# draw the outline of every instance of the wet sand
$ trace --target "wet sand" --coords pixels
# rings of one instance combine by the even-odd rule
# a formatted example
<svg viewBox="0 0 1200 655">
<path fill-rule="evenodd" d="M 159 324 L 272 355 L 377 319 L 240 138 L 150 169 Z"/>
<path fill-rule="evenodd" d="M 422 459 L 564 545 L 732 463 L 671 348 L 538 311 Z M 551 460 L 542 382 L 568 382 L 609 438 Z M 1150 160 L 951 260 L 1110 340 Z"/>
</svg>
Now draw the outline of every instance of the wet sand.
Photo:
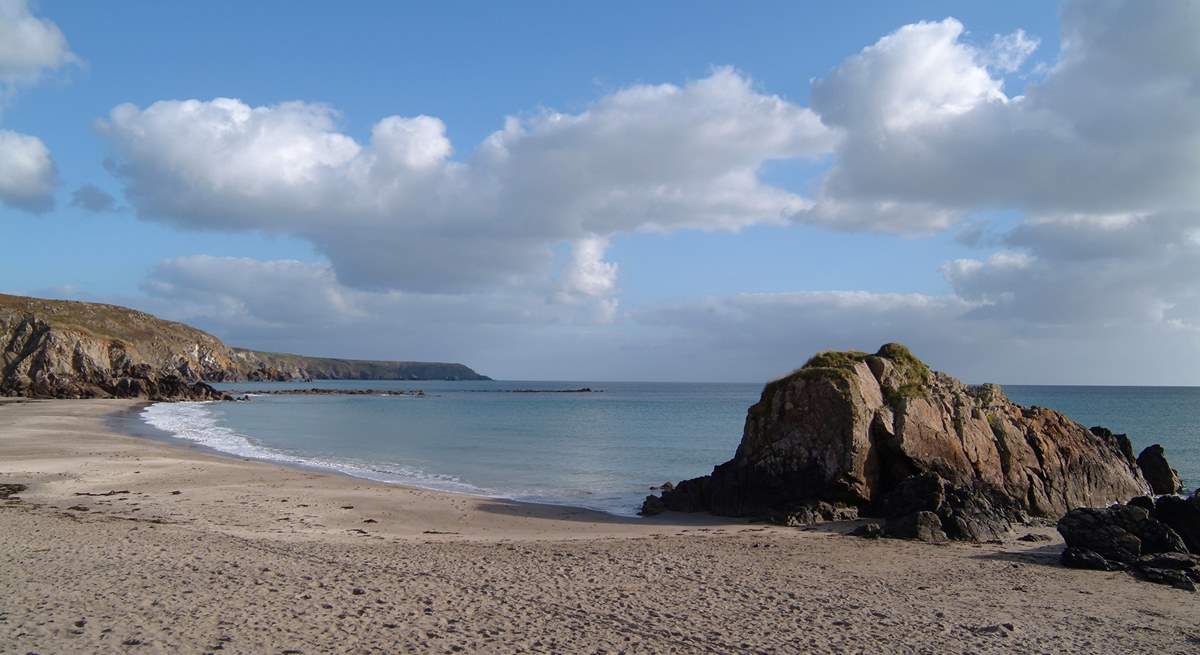
<svg viewBox="0 0 1200 655">
<path fill-rule="evenodd" d="M 198 448 L 124 434 L 116 417 L 139 406 L 133 401 L 0 401 L 0 484 L 27 484 L 17 500 L 0 500 L 0 653 L 121 652 L 321 653 L 362 652 L 962 652 L 1131 652 L 1194 653 L 1200 651 L 1200 595 L 1132 580 L 1127 574 L 1067 570 L 1056 564 L 1061 542 L 1052 528 L 1035 530 L 1054 538 L 1048 543 L 966 544 L 935 545 L 845 537 L 846 525 L 804 530 L 685 515 L 630 520 L 583 510 L 431 492 L 218 455 Z"/>
</svg>

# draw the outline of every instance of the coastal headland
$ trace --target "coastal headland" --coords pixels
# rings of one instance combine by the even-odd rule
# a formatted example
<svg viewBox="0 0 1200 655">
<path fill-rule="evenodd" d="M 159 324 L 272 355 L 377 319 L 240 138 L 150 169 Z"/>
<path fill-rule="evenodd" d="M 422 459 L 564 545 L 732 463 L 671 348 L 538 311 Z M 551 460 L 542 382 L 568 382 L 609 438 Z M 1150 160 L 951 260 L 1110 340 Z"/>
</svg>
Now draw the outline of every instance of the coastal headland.
<svg viewBox="0 0 1200 655">
<path fill-rule="evenodd" d="M 1164 585 L 1130 584 L 1127 573 L 1072 570 L 1057 564 L 1063 541 L 1052 527 L 1029 530 L 1049 540 L 937 544 L 847 537 L 850 524 L 836 522 L 798 529 L 697 514 L 628 519 L 582 510 L 420 490 L 224 456 L 163 440 L 130 435 L 140 403 L 129 400 L 42 401 L 8 400 L 0 405 L 0 520 L 0 640 L 5 652 L 811 652 L 1079 653 L 1112 652 L 1191 653 L 1200 645 L 1200 609 L 1193 595 Z"/>
</svg>

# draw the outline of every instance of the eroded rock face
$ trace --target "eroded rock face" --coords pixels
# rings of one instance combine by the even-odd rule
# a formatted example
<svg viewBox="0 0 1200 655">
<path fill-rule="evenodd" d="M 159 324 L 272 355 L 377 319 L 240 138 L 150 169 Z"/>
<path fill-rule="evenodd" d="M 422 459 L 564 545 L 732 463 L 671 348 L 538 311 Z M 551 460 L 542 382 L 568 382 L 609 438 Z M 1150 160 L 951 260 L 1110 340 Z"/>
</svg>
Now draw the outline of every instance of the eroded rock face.
<svg viewBox="0 0 1200 655">
<path fill-rule="evenodd" d="M 1183 490 L 1182 481 L 1177 471 L 1169 465 L 1164 455 L 1164 450 L 1161 445 L 1155 444 L 1146 448 L 1138 455 L 1137 463 L 1140 470 L 1155 494 L 1174 494 Z"/>
<path fill-rule="evenodd" d="M 53 323 L 35 314 L 0 311 L 0 394 L 48 398 L 95 398 L 116 397 L 158 400 L 213 400 L 227 397 L 202 381 L 206 374 L 222 370 L 230 362 L 223 356 L 224 346 L 214 338 L 196 330 L 196 337 L 176 344 L 178 335 L 165 331 L 160 335 L 135 344 L 108 334 L 104 322 L 98 319 L 93 329 Z M 132 316 L 154 322 L 167 323 L 139 313 Z"/>
<path fill-rule="evenodd" d="M 873 355 L 857 352 L 819 354 L 794 373 L 767 384 L 758 403 L 749 409 L 741 442 L 733 459 L 716 467 L 711 475 L 682 482 L 661 497 L 668 510 L 705 511 L 731 516 L 767 515 L 818 501 L 854 508 L 869 516 L 900 518 L 919 512 L 933 513 L 950 538 L 988 540 L 1008 531 L 1010 523 L 1031 516 L 1056 518 L 1075 507 L 1104 505 L 1150 492 L 1135 462 L 1128 439 L 1103 430 L 1091 431 L 1050 409 L 1021 407 L 1008 400 L 997 385 L 970 387 L 945 374 L 932 372 L 901 345 L 887 344 Z"/>
</svg>

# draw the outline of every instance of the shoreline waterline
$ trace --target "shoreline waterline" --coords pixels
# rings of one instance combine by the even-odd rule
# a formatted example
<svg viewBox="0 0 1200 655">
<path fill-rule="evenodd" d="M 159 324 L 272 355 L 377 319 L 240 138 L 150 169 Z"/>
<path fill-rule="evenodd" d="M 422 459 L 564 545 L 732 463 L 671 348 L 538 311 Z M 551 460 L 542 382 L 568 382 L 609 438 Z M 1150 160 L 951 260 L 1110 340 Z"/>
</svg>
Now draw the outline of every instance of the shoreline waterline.
<svg viewBox="0 0 1200 655">
<path fill-rule="evenodd" d="M 533 507 L 575 510 L 594 513 L 616 519 L 642 519 L 635 510 L 623 512 L 577 504 L 544 500 L 532 500 L 492 491 L 454 480 L 449 476 L 432 476 L 420 471 L 412 471 L 417 475 L 401 479 L 399 474 L 372 469 L 370 465 L 332 462 L 291 454 L 255 444 L 252 438 L 216 424 L 211 418 L 202 414 L 204 406 L 217 406 L 224 401 L 147 401 L 125 410 L 115 412 L 107 418 L 122 434 L 141 439 L 148 439 L 176 448 L 190 448 L 218 457 L 269 465 L 275 465 L 303 472 L 333 475 L 354 480 L 411 490 L 450 494 L 481 500 L 496 500 Z M 446 484 L 440 485 L 420 482 L 420 478 L 449 478 Z M 209 437 L 212 433 L 204 434 L 205 429 L 215 432 L 221 443 L 214 443 Z"/>
</svg>

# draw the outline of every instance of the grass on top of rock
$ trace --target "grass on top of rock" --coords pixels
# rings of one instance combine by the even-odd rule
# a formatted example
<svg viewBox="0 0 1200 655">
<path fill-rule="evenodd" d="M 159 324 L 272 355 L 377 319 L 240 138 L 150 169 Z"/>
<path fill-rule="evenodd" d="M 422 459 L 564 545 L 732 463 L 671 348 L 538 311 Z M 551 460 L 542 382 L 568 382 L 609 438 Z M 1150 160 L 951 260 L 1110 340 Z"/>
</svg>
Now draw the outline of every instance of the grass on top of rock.
<svg viewBox="0 0 1200 655">
<path fill-rule="evenodd" d="M 911 352 L 906 346 L 896 343 L 889 343 L 882 346 L 875 355 L 891 360 L 901 377 L 905 381 L 901 388 L 911 385 L 917 385 L 921 387 L 926 387 L 931 384 L 933 376 L 932 372 L 926 364 L 915 356 Z"/>
<path fill-rule="evenodd" d="M 864 351 L 826 351 L 820 352 L 813 356 L 803 365 L 802 369 L 817 368 L 828 368 L 851 369 L 857 364 L 863 362 L 869 355 Z"/>
<path fill-rule="evenodd" d="M 897 343 L 886 343 L 873 355 L 860 351 L 822 351 L 813 356 L 795 373 L 809 379 L 820 377 L 828 377 L 838 380 L 846 380 L 850 371 L 859 363 L 868 363 L 873 356 L 889 360 L 896 371 L 900 385 L 883 387 L 883 392 L 888 405 L 896 408 L 906 400 L 926 396 L 933 379 L 932 371 L 906 347 Z"/>
</svg>

